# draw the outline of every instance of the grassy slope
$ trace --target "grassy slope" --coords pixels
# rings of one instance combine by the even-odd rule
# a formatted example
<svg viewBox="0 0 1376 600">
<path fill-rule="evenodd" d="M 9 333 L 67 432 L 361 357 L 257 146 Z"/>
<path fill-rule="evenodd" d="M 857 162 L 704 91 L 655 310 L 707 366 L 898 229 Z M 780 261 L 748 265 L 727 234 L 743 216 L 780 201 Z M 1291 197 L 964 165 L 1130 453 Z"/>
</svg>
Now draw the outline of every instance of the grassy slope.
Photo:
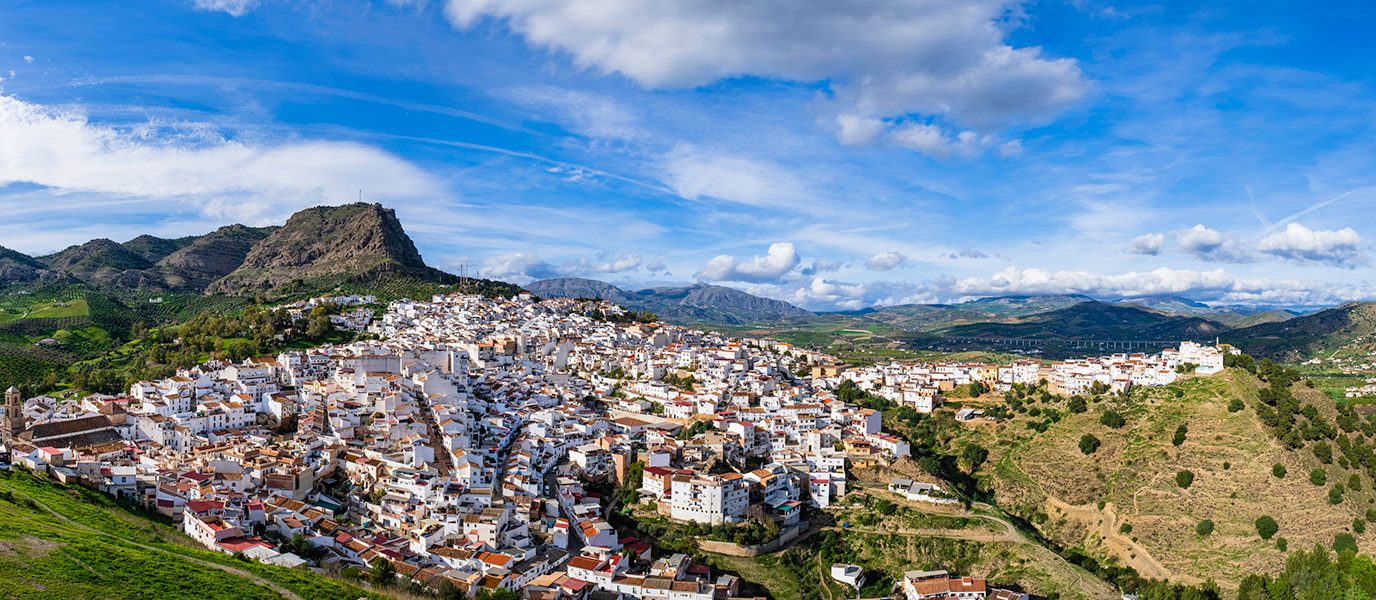
<svg viewBox="0 0 1376 600">
<path fill-rule="evenodd" d="M 13 492 L 14 502 L 0 501 L 0 593 L 19 598 L 247 598 L 282 598 L 279 594 L 250 580 L 193 562 L 206 561 L 244 571 L 304 598 L 333 600 L 382 599 L 379 595 L 304 571 L 237 561 L 228 556 L 205 550 L 176 530 L 122 510 L 101 494 L 47 482 L 22 472 L 0 473 L 0 491 Z M 48 512 L 44 507 L 71 519 L 71 524 Z M 98 530 L 100 534 L 82 529 L 82 525 Z"/>
<path fill-rule="evenodd" d="M 1245 372 L 1231 371 L 1211 378 L 1196 378 L 1183 385 L 1184 397 L 1177 399 L 1166 389 L 1151 390 L 1128 402 L 1106 400 L 1092 406 L 1087 414 L 1069 415 L 1040 435 L 1026 428 L 1027 417 L 964 433 L 960 438 L 978 441 L 991 450 L 990 460 L 978 474 L 996 493 L 1000 506 L 1037 521 L 1044 534 L 1066 547 L 1081 547 L 1092 555 L 1135 567 L 1145 576 L 1168 576 L 1183 583 L 1213 578 L 1229 589 L 1247 574 L 1280 570 L 1285 554 L 1257 536 L 1252 521 L 1265 514 L 1276 518 L 1292 549 L 1332 543 L 1334 534 L 1351 529 L 1351 522 L 1372 505 L 1371 481 L 1364 477 L 1363 492 L 1348 492 L 1342 505 L 1328 503 L 1328 487 L 1356 472 L 1318 463 L 1309 450 L 1287 451 L 1262 427 L 1251 407 L 1258 382 Z M 1314 403 L 1332 422 L 1332 406 L 1319 392 L 1298 386 L 1295 393 L 1306 403 Z M 1105 408 L 1118 409 L 1127 419 L 1126 427 L 1115 431 L 1097 421 Z M 1077 446 L 1083 433 L 1094 433 L 1104 444 L 1094 455 L 1084 456 Z M 1311 468 L 1329 468 L 1329 486 L 1316 487 L 1307 480 Z M 1184 491 L 1175 484 L 1175 474 L 1185 468 L 1197 475 L 1192 486 Z M 1214 521 L 1217 530 L 1205 539 L 1193 530 L 1201 518 Z M 1170 441 L 1177 426 L 1183 423 L 1190 429 L 1185 443 L 1177 448 Z M 1362 548 L 1376 548 L 1376 533 L 1372 529 L 1357 538 Z M 1241 395 L 1249 407 L 1235 414 L 1226 411 L 1230 400 Z M 1282 480 L 1271 476 L 1271 465 L 1284 464 L 1289 474 Z M 1131 535 L 1118 533 L 1123 522 L 1132 524 Z"/>
<path fill-rule="evenodd" d="M 33 307 L 28 314 L 28 318 L 53 318 L 88 315 L 90 311 L 86 300 L 82 299 L 65 302 L 69 306 L 59 306 L 55 303 L 46 303 Z"/>
</svg>

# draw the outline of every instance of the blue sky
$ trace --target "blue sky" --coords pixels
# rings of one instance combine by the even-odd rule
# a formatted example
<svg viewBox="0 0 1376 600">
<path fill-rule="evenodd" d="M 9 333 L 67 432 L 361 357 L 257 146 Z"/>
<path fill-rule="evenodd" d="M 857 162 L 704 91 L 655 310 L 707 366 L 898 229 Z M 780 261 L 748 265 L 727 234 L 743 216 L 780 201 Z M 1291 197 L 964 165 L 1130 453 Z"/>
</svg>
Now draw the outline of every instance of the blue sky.
<svg viewBox="0 0 1376 600">
<path fill-rule="evenodd" d="M 1013 294 L 1080 293 L 1109 298 L 1168 293 L 1220 304 L 1315 305 L 1374 298 L 1371 237 L 1376 231 L 1376 154 L 1370 9 L 1279 3 L 1168 3 L 831 0 L 827 1 L 475 0 L 188 0 L 98 4 L 48 0 L 0 4 L 0 245 L 38 255 L 96 238 L 197 235 L 229 223 L 274 224 L 303 207 L 366 199 L 394 207 L 429 263 L 454 271 L 463 263 L 487 276 L 516 281 L 582 275 L 634 288 L 705 280 L 823 310 Z"/>
</svg>

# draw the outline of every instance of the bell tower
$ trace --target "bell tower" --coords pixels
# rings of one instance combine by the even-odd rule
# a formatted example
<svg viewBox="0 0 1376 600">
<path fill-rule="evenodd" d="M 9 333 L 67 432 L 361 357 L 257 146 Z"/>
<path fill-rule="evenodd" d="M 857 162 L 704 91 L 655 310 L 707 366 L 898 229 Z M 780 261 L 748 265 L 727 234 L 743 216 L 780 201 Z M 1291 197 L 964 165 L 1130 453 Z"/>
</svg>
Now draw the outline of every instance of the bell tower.
<svg viewBox="0 0 1376 600">
<path fill-rule="evenodd" d="M 11 386 L 4 394 L 3 430 L 0 430 L 0 436 L 7 444 L 25 430 L 25 420 L 23 414 L 23 402 L 21 392 L 15 387 Z"/>
</svg>

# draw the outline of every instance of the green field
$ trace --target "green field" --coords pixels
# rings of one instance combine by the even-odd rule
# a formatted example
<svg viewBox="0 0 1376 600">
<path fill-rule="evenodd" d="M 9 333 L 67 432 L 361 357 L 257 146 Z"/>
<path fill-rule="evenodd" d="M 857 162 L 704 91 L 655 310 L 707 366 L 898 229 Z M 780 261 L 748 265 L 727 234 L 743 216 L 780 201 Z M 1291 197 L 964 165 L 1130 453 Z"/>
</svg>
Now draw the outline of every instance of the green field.
<svg viewBox="0 0 1376 600">
<path fill-rule="evenodd" d="M 27 318 L 55 318 L 90 315 L 90 310 L 87 302 L 84 298 L 63 302 L 50 302 L 37 305 L 29 311 Z"/>
</svg>

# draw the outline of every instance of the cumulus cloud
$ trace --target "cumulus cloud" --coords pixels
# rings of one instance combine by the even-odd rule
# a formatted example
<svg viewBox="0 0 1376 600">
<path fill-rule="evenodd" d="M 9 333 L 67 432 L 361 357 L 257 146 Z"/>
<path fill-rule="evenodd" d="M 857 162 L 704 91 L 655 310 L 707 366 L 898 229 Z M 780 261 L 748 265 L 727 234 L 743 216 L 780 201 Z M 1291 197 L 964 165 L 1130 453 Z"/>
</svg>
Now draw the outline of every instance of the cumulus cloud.
<svg viewBox="0 0 1376 600">
<path fill-rule="evenodd" d="M 84 115 L 28 103 L 9 96 L 0 96 L 0 186 L 18 182 L 37 184 L 63 194 L 80 193 L 154 200 L 174 200 L 198 206 L 205 215 L 249 223 L 275 222 L 298 209 L 311 205 L 336 204 L 355 200 L 361 188 L 376 201 L 431 198 L 444 194 L 443 186 L 434 177 L 409 163 L 372 147 L 350 142 L 299 141 L 273 145 L 258 145 L 226 140 L 219 132 L 199 124 L 139 124 L 122 128 L 92 123 Z"/>
<path fill-rule="evenodd" d="M 946 277 L 923 282 L 878 281 L 846 282 L 818 277 L 751 286 L 751 293 L 787 301 L 812 310 L 854 310 L 862 308 L 923 303 L 950 303 L 991 296 L 1066 294 L 1078 294 L 1099 298 L 1116 298 L 1155 295 L 1176 295 L 1200 301 L 1227 304 L 1284 306 L 1325 306 L 1347 301 L 1368 299 L 1376 294 L 1376 288 L 1366 284 L 1240 277 L 1220 269 L 1201 271 L 1161 268 L 1146 272 L 1105 274 L 1088 271 L 1051 271 L 1042 269 L 1010 267 L 987 276 L 963 278 Z"/>
<path fill-rule="evenodd" d="M 1129 246 L 1128 251 L 1135 254 L 1150 255 L 1158 255 L 1164 246 L 1165 235 L 1162 233 L 1149 233 L 1136 237 Z"/>
<path fill-rule="evenodd" d="M 1252 262 L 1255 258 L 1236 236 L 1210 229 L 1200 224 L 1189 229 L 1173 232 L 1179 251 L 1206 261 L 1236 263 Z"/>
<path fill-rule="evenodd" d="M 748 261 L 741 261 L 730 255 L 720 255 L 708 261 L 695 275 L 697 279 L 708 281 L 769 282 L 778 280 L 798 266 L 800 259 L 793 243 L 779 242 L 770 245 L 767 255 L 757 255 Z"/>
<path fill-rule="evenodd" d="M 240 17 L 246 14 L 258 4 L 258 0 L 195 0 L 194 5 L 198 10 L 224 12 L 235 17 Z"/>
<path fill-rule="evenodd" d="M 1013 48 L 999 23 L 1017 3 L 1000 0 L 942 0 L 923 2 L 856 0 L 811 0 L 784 5 L 764 0 L 707 0 L 689 3 L 642 0 L 448 0 L 445 13 L 457 28 L 468 29 L 487 19 L 501 23 L 532 46 L 567 53 L 578 67 L 622 75 L 649 89 L 695 87 L 738 76 L 754 76 L 801 82 L 825 82 L 832 111 L 847 118 L 836 122 L 838 137 L 846 144 L 875 140 L 875 119 L 896 122 L 906 115 L 938 116 L 962 127 L 992 130 L 1016 123 L 1040 121 L 1060 112 L 1081 98 L 1088 87 L 1075 60 L 1044 57 L 1039 47 Z"/>
<path fill-rule="evenodd" d="M 668 271 L 668 267 L 662 261 L 658 261 L 646 266 L 646 270 L 651 273 L 656 273 L 656 274 Z"/>
<path fill-rule="evenodd" d="M 887 251 L 875 254 L 867 258 L 865 262 L 866 268 L 873 271 L 889 271 L 906 263 L 906 258 L 897 252 Z"/>
<path fill-rule="evenodd" d="M 600 253 L 596 259 L 580 258 L 570 260 L 560 264 L 552 264 L 543 259 L 536 252 L 521 252 L 489 257 L 482 262 L 482 276 L 523 283 L 535 280 L 559 277 L 577 277 L 595 274 L 610 274 L 636 270 L 643 260 L 639 255 L 623 254 L 615 257 L 607 253 Z"/>
<path fill-rule="evenodd" d="M 958 252 L 946 253 L 943 257 L 953 260 L 964 258 L 973 258 L 977 259 L 988 258 L 987 254 L 981 251 L 967 247 L 962 247 Z"/>
<path fill-rule="evenodd" d="M 1334 231 L 1315 231 L 1297 223 L 1289 223 L 1285 230 L 1265 237 L 1258 242 L 1257 248 L 1261 252 L 1300 263 L 1321 263 L 1354 268 L 1367 263 L 1367 258 L 1361 251 L 1367 244 L 1358 233 L 1350 227 Z"/>
</svg>

